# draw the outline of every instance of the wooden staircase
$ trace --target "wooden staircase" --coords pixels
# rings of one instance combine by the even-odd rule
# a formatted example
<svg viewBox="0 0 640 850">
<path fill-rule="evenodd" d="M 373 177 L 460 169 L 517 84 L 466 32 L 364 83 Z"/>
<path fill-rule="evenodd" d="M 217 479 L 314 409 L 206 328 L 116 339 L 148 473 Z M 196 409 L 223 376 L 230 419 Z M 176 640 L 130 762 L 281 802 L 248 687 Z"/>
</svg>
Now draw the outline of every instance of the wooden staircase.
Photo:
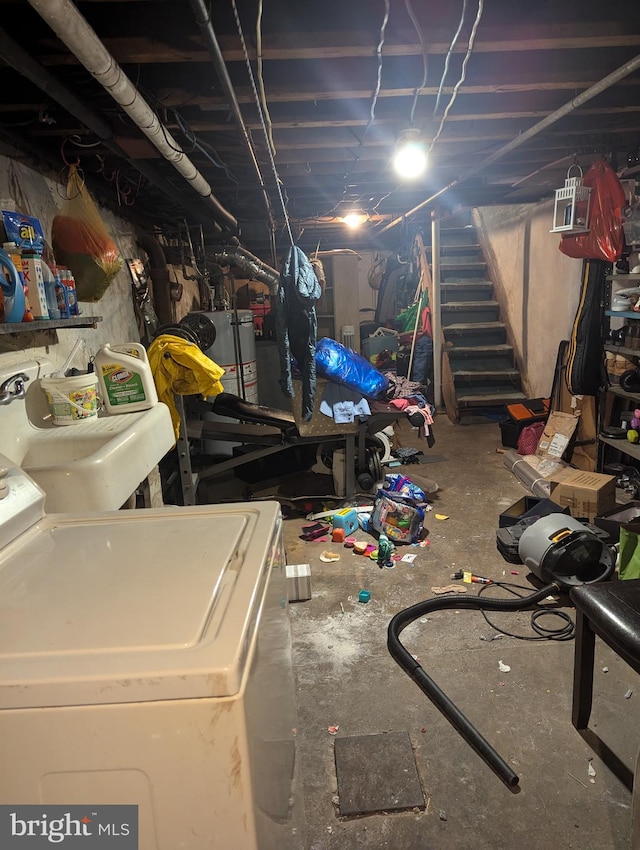
<svg viewBox="0 0 640 850">
<path fill-rule="evenodd" d="M 513 347 L 509 344 L 507 328 L 501 318 L 500 304 L 495 300 L 493 283 L 488 278 L 487 265 L 473 225 L 451 227 L 442 227 L 440 233 L 440 310 L 443 341 L 443 360 L 448 362 L 443 369 L 443 393 L 449 418 L 456 423 L 463 415 L 474 412 L 500 413 L 505 405 L 526 398 L 522 390 L 520 373 L 516 365 Z M 444 387 L 448 379 L 453 382 L 453 387 Z"/>
</svg>

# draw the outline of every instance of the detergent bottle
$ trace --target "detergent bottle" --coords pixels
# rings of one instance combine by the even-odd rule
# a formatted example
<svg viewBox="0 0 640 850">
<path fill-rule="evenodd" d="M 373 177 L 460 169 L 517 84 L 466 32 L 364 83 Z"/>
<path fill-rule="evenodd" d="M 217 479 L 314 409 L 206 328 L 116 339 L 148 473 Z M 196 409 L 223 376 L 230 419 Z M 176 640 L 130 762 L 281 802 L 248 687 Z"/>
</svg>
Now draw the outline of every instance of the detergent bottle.
<svg viewBox="0 0 640 850">
<path fill-rule="evenodd" d="M 144 410 L 158 403 L 157 393 L 146 351 L 142 344 L 131 342 L 113 346 L 109 344 L 103 345 L 96 354 L 94 363 L 104 405 L 107 412 L 113 414 L 119 414 Z"/>
<path fill-rule="evenodd" d="M 23 285 L 15 266 L 8 255 L 0 249 L 0 288 L 4 304 L 4 321 L 11 323 L 18 323 L 22 321 L 25 311 L 25 298 Z"/>
</svg>

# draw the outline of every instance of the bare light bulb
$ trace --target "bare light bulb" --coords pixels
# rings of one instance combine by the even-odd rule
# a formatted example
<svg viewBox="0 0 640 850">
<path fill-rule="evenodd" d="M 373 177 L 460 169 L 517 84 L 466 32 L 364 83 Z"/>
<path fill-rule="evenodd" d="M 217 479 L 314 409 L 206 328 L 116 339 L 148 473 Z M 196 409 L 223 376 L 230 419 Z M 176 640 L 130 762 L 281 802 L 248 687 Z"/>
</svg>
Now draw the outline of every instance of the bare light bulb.
<svg viewBox="0 0 640 850">
<path fill-rule="evenodd" d="M 364 213 L 360 213 L 352 211 L 343 217 L 343 223 L 351 229 L 357 229 L 360 225 L 366 221 L 367 217 Z"/>
<path fill-rule="evenodd" d="M 404 130 L 399 139 L 393 161 L 393 166 L 396 173 L 400 178 L 409 180 L 418 178 L 425 172 L 427 165 L 427 154 L 424 145 L 420 139 L 420 133 L 416 130 Z"/>
</svg>

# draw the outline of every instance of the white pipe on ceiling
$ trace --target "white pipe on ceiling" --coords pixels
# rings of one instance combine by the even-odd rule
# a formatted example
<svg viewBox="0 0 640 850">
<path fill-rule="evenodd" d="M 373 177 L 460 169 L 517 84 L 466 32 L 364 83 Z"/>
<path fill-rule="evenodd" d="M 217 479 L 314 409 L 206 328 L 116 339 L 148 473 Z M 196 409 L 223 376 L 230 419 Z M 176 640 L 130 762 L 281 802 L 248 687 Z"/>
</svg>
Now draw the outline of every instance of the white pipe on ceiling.
<svg viewBox="0 0 640 850">
<path fill-rule="evenodd" d="M 29 0 L 30 4 L 52 29 L 92 76 L 100 83 L 163 156 L 202 198 L 209 202 L 216 220 L 233 230 L 237 230 L 237 221 L 220 203 L 213 194 L 212 188 L 169 131 L 158 119 L 155 113 L 113 57 L 107 50 L 93 29 L 70 0 Z"/>
</svg>

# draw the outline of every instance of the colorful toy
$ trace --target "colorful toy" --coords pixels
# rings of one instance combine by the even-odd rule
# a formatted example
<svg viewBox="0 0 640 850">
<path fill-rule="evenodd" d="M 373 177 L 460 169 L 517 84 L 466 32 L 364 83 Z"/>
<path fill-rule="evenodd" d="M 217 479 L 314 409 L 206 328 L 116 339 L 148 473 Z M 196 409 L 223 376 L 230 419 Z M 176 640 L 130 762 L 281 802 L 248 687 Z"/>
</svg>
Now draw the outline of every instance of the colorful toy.
<svg viewBox="0 0 640 850">
<path fill-rule="evenodd" d="M 378 540 L 377 564 L 381 568 L 392 562 L 391 561 L 391 556 L 396 547 L 394 545 L 389 539 L 385 533 L 380 533 Z"/>
</svg>

